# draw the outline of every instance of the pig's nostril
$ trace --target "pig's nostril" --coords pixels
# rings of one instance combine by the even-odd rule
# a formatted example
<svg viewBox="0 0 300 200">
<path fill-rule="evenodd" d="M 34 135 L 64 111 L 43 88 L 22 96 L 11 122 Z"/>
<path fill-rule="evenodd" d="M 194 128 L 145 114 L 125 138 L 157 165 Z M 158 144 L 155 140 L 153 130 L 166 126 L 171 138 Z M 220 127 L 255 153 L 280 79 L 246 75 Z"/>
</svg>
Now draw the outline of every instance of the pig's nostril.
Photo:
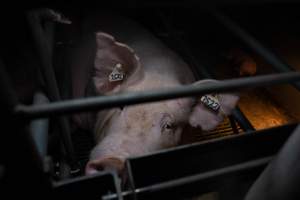
<svg viewBox="0 0 300 200">
<path fill-rule="evenodd" d="M 85 173 L 88 175 L 94 174 L 100 171 L 107 170 L 116 170 L 120 176 L 121 172 L 122 173 L 124 167 L 124 163 L 121 159 L 113 157 L 108 157 L 110 158 L 106 158 L 97 160 L 90 160 L 86 166 Z"/>
</svg>

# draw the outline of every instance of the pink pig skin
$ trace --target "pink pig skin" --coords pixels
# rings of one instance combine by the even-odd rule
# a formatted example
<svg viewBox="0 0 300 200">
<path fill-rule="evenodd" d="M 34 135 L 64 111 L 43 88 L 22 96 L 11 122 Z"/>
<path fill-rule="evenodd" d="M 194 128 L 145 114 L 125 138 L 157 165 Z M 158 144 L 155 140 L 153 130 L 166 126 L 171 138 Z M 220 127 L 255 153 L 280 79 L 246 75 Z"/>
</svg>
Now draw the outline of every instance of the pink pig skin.
<svg viewBox="0 0 300 200">
<path fill-rule="evenodd" d="M 83 40 L 83 45 L 78 48 L 78 52 L 73 64 L 73 90 L 74 98 L 84 97 L 88 88 L 93 85 L 96 95 L 108 95 L 117 93 L 134 92 L 155 89 L 176 87 L 194 83 L 195 79 L 188 66 L 176 53 L 171 50 L 140 25 L 128 19 L 122 17 L 107 15 L 97 16 L 87 18 L 83 26 L 83 33 L 90 33 L 89 39 Z M 80 126 L 87 128 L 93 128 L 97 144 L 91 152 L 90 160 L 86 166 L 86 174 L 92 174 L 105 169 L 115 169 L 122 174 L 125 158 L 142 155 L 177 145 L 180 140 L 183 126 L 188 123 L 195 127 L 200 127 L 204 130 L 213 130 L 225 117 L 220 113 L 214 113 L 206 108 L 193 98 L 183 98 L 173 100 L 130 106 L 126 106 L 122 109 L 118 108 L 98 112 L 94 122 L 88 114 L 76 116 L 75 119 Z M 238 96 L 231 94 L 219 94 L 221 107 L 225 109 L 228 116 L 238 101 Z M 124 80 L 116 82 L 109 82 L 108 78 L 117 63 L 121 64 L 126 75 Z M 198 81 L 196 84 L 204 84 L 215 80 Z"/>
</svg>

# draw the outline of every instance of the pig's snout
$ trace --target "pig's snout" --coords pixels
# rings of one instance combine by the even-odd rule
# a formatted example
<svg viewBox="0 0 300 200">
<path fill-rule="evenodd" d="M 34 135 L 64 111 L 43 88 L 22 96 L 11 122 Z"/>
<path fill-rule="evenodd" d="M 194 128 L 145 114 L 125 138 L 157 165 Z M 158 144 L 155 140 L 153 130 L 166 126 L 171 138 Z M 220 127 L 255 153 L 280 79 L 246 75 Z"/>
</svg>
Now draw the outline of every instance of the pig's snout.
<svg viewBox="0 0 300 200">
<path fill-rule="evenodd" d="M 96 160 L 91 160 L 87 163 L 85 171 L 86 174 L 89 175 L 94 174 L 100 171 L 107 170 L 115 170 L 117 171 L 119 176 L 121 176 L 124 168 L 124 161 L 118 158 L 112 157 L 108 157 L 110 158 L 104 158 Z"/>
</svg>

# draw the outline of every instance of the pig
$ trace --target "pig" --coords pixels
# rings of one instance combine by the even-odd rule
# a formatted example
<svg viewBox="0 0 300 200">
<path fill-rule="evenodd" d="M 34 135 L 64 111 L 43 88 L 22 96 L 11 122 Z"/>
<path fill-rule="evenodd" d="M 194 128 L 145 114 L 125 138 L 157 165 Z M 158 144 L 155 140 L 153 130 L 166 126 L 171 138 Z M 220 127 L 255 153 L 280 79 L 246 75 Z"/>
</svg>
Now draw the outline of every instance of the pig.
<svg viewBox="0 0 300 200">
<path fill-rule="evenodd" d="M 181 58 L 141 25 L 130 19 L 120 16 L 109 14 L 104 14 L 88 18 L 83 26 L 84 32 L 90 33 L 91 47 L 85 43 L 77 55 L 73 65 L 73 93 L 75 98 L 84 97 L 89 91 L 95 95 L 108 95 L 166 88 L 171 88 L 191 84 L 200 85 L 217 81 L 211 79 L 196 81 L 188 65 Z M 218 111 L 210 109 L 200 101 L 200 97 L 182 98 L 151 103 L 128 106 L 95 112 L 94 118 L 85 113 L 76 117 L 76 122 L 83 127 L 87 127 L 94 130 L 96 145 L 91 152 L 89 160 L 85 168 L 85 174 L 90 175 L 102 170 L 113 169 L 121 174 L 124 169 L 124 161 L 129 157 L 142 155 L 175 146 L 179 143 L 184 126 L 188 124 L 194 127 L 198 127 L 205 131 L 212 130 L 233 110 L 239 99 L 238 94 L 233 93 L 215 94 L 220 107 Z M 113 75 L 117 75 L 116 80 L 112 80 Z M 83 55 L 91 60 L 83 59 Z"/>
</svg>

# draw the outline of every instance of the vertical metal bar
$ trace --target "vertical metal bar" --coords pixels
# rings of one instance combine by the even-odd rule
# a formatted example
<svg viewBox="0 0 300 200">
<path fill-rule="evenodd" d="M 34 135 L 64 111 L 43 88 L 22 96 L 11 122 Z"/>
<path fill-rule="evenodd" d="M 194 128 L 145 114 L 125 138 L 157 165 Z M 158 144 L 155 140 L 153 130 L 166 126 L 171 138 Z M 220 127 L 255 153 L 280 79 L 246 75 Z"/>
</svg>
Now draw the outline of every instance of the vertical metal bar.
<svg viewBox="0 0 300 200">
<path fill-rule="evenodd" d="M 251 49 L 259 55 L 266 61 L 270 64 L 271 64 L 274 69 L 279 72 L 286 72 L 295 71 L 294 69 L 282 60 L 272 52 L 268 49 L 256 39 L 246 31 L 243 29 L 236 23 L 228 17 L 220 12 L 216 10 L 211 10 L 211 14 L 223 25 L 233 34 L 238 38 Z M 300 90 L 300 82 L 299 82 L 292 83 L 293 86 L 299 90 Z"/>
<path fill-rule="evenodd" d="M 119 200 L 123 200 L 123 198 L 121 186 L 121 181 L 116 172 L 114 170 L 113 175 L 115 186 L 116 192 L 118 199 Z"/>
<path fill-rule="evenodd" d="M 201 77 L 209 78 L 213 78 L 213 75 L 209 72 L 205 66 L 199 64 L 199 63 L 191 51 L 187 46 L 184 40 L 176 35 L 170 22 L 167 17 L 162 12 L 158 12 L 164 26 L 171 36 L 171 37 L 178 45 L 182 51 L 182 52 L 187 59 L 185 59 L 186 63 L 187 61 L 192 70 L 197 80 L 201 80 Z M 236 121 L 240 124 L 241 128 L 245 131 L 251 131 L 255 130 L 251 123 L 250 122 L 242 112 L 238 106 L 235 106 L 237 107 L 233 110 L 232 115 Z"/>
<path fill-rule="evenodd" d="M 41 158 L 45 158 L 46 154 L 47 156 L 48 138 L 48 133 L 49 121 L 46 117 L 45 119 L 39 119 L 31 121 L 30 126 L 30 131 L 33 139 L 36 145 Z M 39 92 L 34 95 L 34 104 L 39 105 L 37 104 L 41 104 L 48 103 L 49 101 L 46 96 L 42 93 Z"/>
<path fill-rule="evenodd" d="M 129 176 L 127 177 L 129 182 L 129 186 L 128 184 L 130 190 L 132 194 L 131 197 L 133 200 L 137 200 L 136 190 L 135 183 L 133 176 L 132 170 L 131 166 L 130 161 L 127 160 L 126 163 L 127 174 Z"/>
<path fill-rule="evenodd" d="M 54 12 L 48 9 L 44 9 L 40 10 L 34 11 L 28 13 L 27 16 L 30 27 L 32 31 L 33 36 L 37 51 L 40 58 L 40 69 L 45 80 L 47 90 L 49 97 L 51 101 L 59 101 L 61 100 L 53 67 L 52 60 L 52 51 L 51 53 L 52 43 L 50 46 L 50 42 L 53 42 L 53 35 L 53 27 L 46 28 L 47 32 L 43 31 L 41 24 L 42 20 L 47 20 L 47 16 L 49 21 Z M 79 166 L 78 168 L 78 163 L 75 156 L 73 145 L 71 138 L 70 129 L 68 121 L 66 117 L 59 117 L 58 121 L 61 128 L 61 134 L 67 157 L 67 159 L 70 164 L 71 169 L 71 173 L 74 172 L 78 172 Z"/>
<path fill-rule="evenodd" d="M 44 29 L 44 33 L 48 41 L 49 49 L 49 53 L 50 53 L 49 57 L 52 58 L 53 58 L 53 53 L 54 43 L 54 39 L 55 25 L 53 21 L 46 21 L 45 24 Z"/>
<path fill-rule="evenodd" d="M 229 117 L 229 121 L 233 131 L 233 133 L 238 134 L 239 132 L 235 121 L 233 117 L 234 116 L 229 116 L 228 119 Z"/>
<path fill-rule="evenodd" d="M 5 168 L 4 175 L 4 187 L 2 191 L 3 193 L 8 192 L 9 197 L 12 198 L 16 195 L 24 197 L 37 197 L 41 198 L 42 195 L 48 195 L 51 187 L 49 178 L 46 175 L 43 170 L 43 162 L 40 158 L 27 128 L 28 123 L 14 115 L 13 111 L 19 102 L 13 89 L 4 65 L 0 58 L 0 105 L 1 113 L 3 116 L 1 120 L 1 126 L 2 132 L 0 142 L 0 150 L 1 164 L 3 164 Z M 30 180 L 30 184 L 28 184 L 28 180 Z"/>
</svg>

